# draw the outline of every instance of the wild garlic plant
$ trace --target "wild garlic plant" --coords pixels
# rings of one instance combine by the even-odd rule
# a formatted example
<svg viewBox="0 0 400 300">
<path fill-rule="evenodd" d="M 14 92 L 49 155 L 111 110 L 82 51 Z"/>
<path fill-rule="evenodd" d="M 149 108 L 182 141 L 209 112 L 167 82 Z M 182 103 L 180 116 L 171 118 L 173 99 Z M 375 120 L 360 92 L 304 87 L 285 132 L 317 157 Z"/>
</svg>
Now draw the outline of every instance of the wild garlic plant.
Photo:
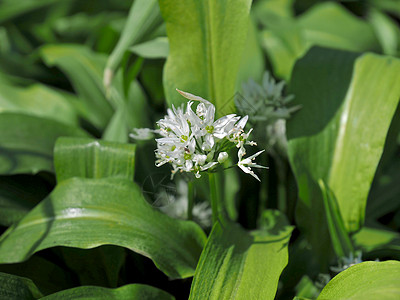
<svg viewBox="0 0 400 300">
<path fill-rule="evenodd" d="M 248 120 L 248 116 L 242 117 L 232 114 L 227 115 L 215 120 L 215 106 L 210 102 L 202 98 L 183 91 L 177 90 L 179 93 L 190 101 L 186 104 L 186 108 L 182 106 L 177 108 L 168 109 L 165 117 L 157 122 L 160 129 L 156 132 L 162 136 L 156 140 L 157 144 L 156 155 L 156 166 L 161 166 L 168 163 L 172 165 L 172 177 L 178 172 L 186 172 L 193 173 L 197 179 L 201 176 L 200 172 L 207 171 L 211 171 L 226 161 L 229 156 L 228 151 L 235 147 L 238 149 L 237 155 L 238 159 L 237 166 L 244 172 L 254 177 L 255 179 L 260 180 L 251 168 L 268 168 L 254 163 L 255 158 L 265 150 L 262 150 L 246 158 L 246 151 L 245 146 L 256 146 L 255 142 L 249 140 L 249 136 L 252 131 L 252 128 L 246 133 L 244 129 Z M 195 102 L 198 102 L 195 112 L 192 108 Z"/>
<path fill-rule="evenodd" d="M 268 71 L 265 72 L 261 85 L 250 79 L 247 83 L 242 85 L 243 97 L 235 97 L 235 103 L 239 113 L 249 115 L 251 122 L 258 134 L 257 138 L 262 139 L 263 143 L 268 146 L 268 152 L 275 157 L 278 152 L 281 156 L 286 157 L 287 150 L 286 129 L 286 121 L 290 116 L 301 108 L 299 105 L 290 107 L 287 105 L 294 99 L 294 95 L 285 95 L 284 90 L 286 83 L 285 81 L 277 82 Z"/>
</svg>

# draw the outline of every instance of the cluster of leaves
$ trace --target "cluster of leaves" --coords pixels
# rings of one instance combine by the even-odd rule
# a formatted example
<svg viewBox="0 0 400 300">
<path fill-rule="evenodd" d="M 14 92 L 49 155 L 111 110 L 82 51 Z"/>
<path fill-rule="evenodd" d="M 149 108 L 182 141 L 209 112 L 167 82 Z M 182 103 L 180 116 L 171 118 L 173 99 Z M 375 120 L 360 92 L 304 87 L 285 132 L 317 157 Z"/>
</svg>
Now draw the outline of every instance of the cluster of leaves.
<svg viewBox="0 0 400 300">
<path fill-rule="evenodd" d="M 0 231 L 0 299 L 6 299 L 216 299 L 313 299 L 364 298 L 368 297 L 397 298 L 400 292 L 400 179 L 399 175 L 400 85 L 400 8 L 397 0 L 342 1 L 246 0 L 196 1 L 148 0 L 88 1 L 68 0 L 2 0 L 0 5 Z M 195 203 L 201 205 L 208 201 L 210 191 L 218 195 L 226 212 L 210 229 L 208 213 L 188 221 L 178 210 L 181 183 L 169 182 L 169 166 L 158 169 L 154 166 L 154 142 L 129 141 L 131 128 L 152 127 L 164 115 L 166 106 L 185 103 L 176 88 L 201 96 L 215 104 L 218 117 L 237 111 L 249 114 L 260 149 L 266 148 L 269 154 L 262 163 L 271 167 L 260 174 L 261 184 L 233 169 L 215 174 L 217 189 L 209 188 L 206 177 L 198 179 Z M 344 258 L 358 254 L 365 260 L 374 260 L 352 266 Z M 338 275 L 336 265 L 349 267 Z"/>
</svg>

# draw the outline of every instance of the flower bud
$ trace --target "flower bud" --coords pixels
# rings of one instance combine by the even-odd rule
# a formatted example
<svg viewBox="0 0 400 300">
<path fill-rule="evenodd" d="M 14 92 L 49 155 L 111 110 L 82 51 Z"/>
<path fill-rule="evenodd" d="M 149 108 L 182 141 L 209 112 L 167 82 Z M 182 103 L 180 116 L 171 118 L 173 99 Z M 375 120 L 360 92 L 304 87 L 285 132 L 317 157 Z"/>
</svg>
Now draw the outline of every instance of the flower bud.
<svg viewBox="0 0 400 300">
<path fill-rule="evenodd" d="M 218 156 L 218 162 L 221 164 L 225 162 L 228 158 L 229 156 L 227 152 L 220 152 Z"/>
</svg>

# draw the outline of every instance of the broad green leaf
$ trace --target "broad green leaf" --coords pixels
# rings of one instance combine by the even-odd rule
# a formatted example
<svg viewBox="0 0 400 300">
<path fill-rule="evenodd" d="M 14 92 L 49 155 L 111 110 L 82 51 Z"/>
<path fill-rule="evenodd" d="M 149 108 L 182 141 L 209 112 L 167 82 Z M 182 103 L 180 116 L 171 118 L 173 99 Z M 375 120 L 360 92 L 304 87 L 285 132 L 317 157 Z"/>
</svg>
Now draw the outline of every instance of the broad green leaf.
<svg viewBox="0 0 400 300">
<path fill-rule="evenodd" d="M 394 299 L 399 299 L 400 293 L 400 261 L 387 261 L 385 262 L 364 262 L 353 266 L 340 273 L 331 280 L 322 291 L 317 299 Z"/>
<path fill-rule="evenodd" d="M 265 63 L 261 47 L 260 42 L 257 35 L 258 34 L 256 26 L 250 19 L 248 32 L 246 41 L 240 65 L 238 74 L 237 83 L 238 87 L 242 87 L 242 83 L 246 82 L 250 79 L 257 81 L 261 81 L 264 70 Z"/>
<path fill-rule="evenodd" d="M 45 198 L 50 191 L 45 182 L 39 176 L 19 175 L 13 176 L 0 176 L 0 225 L 9 226 L 18 221 L 26 214 L 37 204 L 44 198 Z"/>
<path fill-rule="evenodd" d="M 314 235 L 316 241 L 324 236 L 316 233 L 321 229 L 315 219 L 322 214 L 321 199 L 315 198 L 311 182 L 322 179 L 328 185 L 335 196 L 347 231 L 356 231 L 364 221 L 366 201 L 371 183 L 383 150 L 386 136 L 400 97 L 400 61 L 394 58 L 370 54 L 358 55 L 342 51 L 314 48 L 297 63 L 294 70 L 290 87 L 290 93 L 295 95 L 294 103 L 302 105 L 302 109 L 296 113 L 288 123 L 288 143 L 290 160 L 298 183 L 300 199 L 299 207 L 302 211 L 298 215 L 302 220 L 299 225 L 306 228 L 309 234 Z"/>
<path fill-rule="evenodd" d="M 169 217 L 152 208 L 146 201 L 142 195 L 139 187 L 129 180 L 116 178 L 93 179 L 73 178 L 59 183 L 53 192 L 20 221 L 17 225 L 10 227 L 0 239 L 0 263 L 12 263 L 24 261 L 37 251 L 56 246 L 76 247 L 86 249 L 108 244 L 122 246 L 148 257 L 153 260 L 157 267 L 171 278 L 185 278 L 193 275 L 198 259 L 206 238 L 204 232 L 194 222 L 176 220 Z"/>
<path fill-rule="evenodd" d="M 37 10 L 42 9 L 48 6 L 58 2 L 57 0 L 35 0 L 37 1 L 27 0 L 16 1 L 10 0 L 3 0 L 0 4 L 0 24 L 6 21 L 27 13 Z"/>
<path fill-rule="evenodd" d="M 230 221 L 219 220 L 214 226 L 199 261 L 193 281 L 189 299 L 274 299 L 278 284 L 279 278 L 288 261 L 288 250 L 287 246 L 291 235 L 292 227 L 288 225 L 286 218 L 277 211 L 265 211 L 264 216 L 264 222 L 263 229 L 251 232 L 247 232 L 238 225 Z"/>
<path fill-rule="evenodd" d="M 91 178 L 99 178 L 116 177 L 129 179 L 133 180 L 135 164 L 135 152 L 136 146 L 132 144 L 126 144 L 109 142 L 100 140 L 78 138 L 60 138 L 57 142 L 55 147 L 54 164 L 58 182 L 74 177 Z"/>
<path fill-rule="evenodd" d="M 91 286 L 83 286 L 55 293 L 42 298 L 40 299 L 47 300 L 58 300 L 87 299 L 98 300 L 96 299 L 113 300 L 130 300 L 134 299 L 147 300 L 152 300 L 156 299 L 163 300 L 174 300 L 175 298 L 166 292 L 154 287 L 142 284 L 130 284 L 115 289 L 111 289 L 107 288 Z"/>
<path fill-rule="evenodd" d="M 15 112 L 30 114 L 55 120 L 64 123 L 72 125 L 78 125 L 78 117 L 76 112 L 71 104 L 68 98 L 64 97 L 64 94 L 41 84 L 35 84 L 24 88 L 11 85 L 4 82 L 0 82 L 0 111 Z"/>
<path fill-rule="evenodd" d="M 105 96 L 105 91 L 102 82 L 102 74 L 105 64 L 107 58 L 103 55 L 92 53 L 88 48 L 78 45 L 48 45 L 41 47 L 40 53 L 47 65 L 51 66 L 55 66 L 61 69 L 68 77 L 77 93 L 85 104 L 86 110 L 90 113 L 88 116 L 90 121 L 95 125 L 101 128 L 105 127 L 105 125 L 111 117 L 112 113 L 112 106 Z"/>
<path fill-rule="evenodd" d="M 154 39 L 131 47 L 128 49 L 139 56 L 150 59 L 163 58 L 167 58 L 169 51 L 169 47 L 168 38 L 164 37 L 158 37 Z"/>
<path fill-rule="evenodd" d="M 29 173 L 36 173 L 42 170 L 53 171 L 53 149 L 56 139 L 61 136 L 71 136 L 84 137 L 88 135 L 79 128 L 69 126 L 53 120 L 34 116 L 17 113 L 0 113 L 0 174 L 6 174 Z"/>
<path fill-rule="evenodd" d="M 262 32 L 263 45 L 272 63 L 276 75 L 286 80 L 290 79 L 292 69 L 296 61 L 313 46 L 318 46 L 353 51 L 376 51 L 380 50 L 378 41 L 375 36 L 371 25 L 357 17 L 353 15 L 339 4 L 332 2 L 324 2 L 314 6 L 296 19 L 284 17 L 269 17 L 263 22 L 267 24 L 267 29 Z"/>
<path fill-rule="evenodd" d="M 32 299 L 36 299 L 43 296 L 42 295 L 33 282 L 30 279 L 4 273 L 0 273 L 0 298 L 5 300 L 20 299 L 28 300 Z"/>
<path fill-rule="evenodd" d="M 380 50 L 378 41 L 374 34 L 372 26 L 365 21 L 351 13 L 340 4 L 333 2 L 324 2 L 314 6 L 298 18 L 298 25 L 302 30 L 306 40 L 308 47 L 314 45 L 352 51 Z"/>
<path fill-rule="evenodd" d="M 104 74 L 104 83 L 106 87 L 110 86 L 113 75 L 121 62 L 124 54 L 128 49 L 146 36 L 150 32 L 162 23 L 159 6 L 157 0 L 136 0 L 132 4 L 127 21 L 117 44 L 110 56 L 109 56 Z"/>
<path fill-rule="evenodd" d="M 354 242 L 356 246 L 360 248 L 365 252 L 376 255 L 380 254 L 385 257 L 389 256 L 390 257 L 400 258 L 400 233 L 383 229 L 364 227 L 352 237 Z"/>
<path fill-rule="evenodd" d="M 170 50 L 164 70 L 164 88 L 168 104 L 178 105 L 185 102 L 184 98 L 176 92 L 176 88 L 198 95 L 212 102 L 216 105 L 217 112 L 227 107 L 234 106 L 233 99 L 236 89 L 237 77 L 248 30 L 249 14 L 251 0 L 235 0 L 207 1 L 186 0 L 178 3 L 172 0 L 159 0 L 161 11 L 167 27 L 167 33 L 170 44 Z"/>
</svg>

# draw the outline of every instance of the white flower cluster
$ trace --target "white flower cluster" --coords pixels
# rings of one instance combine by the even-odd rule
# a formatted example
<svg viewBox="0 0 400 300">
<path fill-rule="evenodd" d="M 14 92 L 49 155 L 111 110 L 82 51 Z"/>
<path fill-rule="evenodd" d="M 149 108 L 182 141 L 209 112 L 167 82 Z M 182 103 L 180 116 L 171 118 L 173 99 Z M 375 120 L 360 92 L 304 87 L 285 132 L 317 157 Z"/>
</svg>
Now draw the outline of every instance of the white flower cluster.
<svg viewBox="0 0 400 300">
<path fill-rule="evenodd" d="M 245 133 L 244 128 L 248 119 L 248 115 L 242 118 L 234 114 L 230 114 L 215 120 L 215 106 L 208 101 L 200 97 L 178 90 L 181 95 L 190 100 L 187 104 L 186 111 L 183 107 L 168 109 L 168 115 L 156 123 L 159 127 L 158 133 L 163 137 L 157 139 L 157 150 L 155 151 L 157 159 L 156 164 L 158 167 L 170 162 L 172 166 L 172 177 L 177 171 L 184 172 L 193 172 L 198 179 L 200 177 L 200 173 L 226 161 L 228 157 L 227 151 L 235 146 L 238 148 L 238 161 L 237 165 L 246 173 L 251 175 L 259 181 L 258 177 L 251 169 L 252 167 L 267 168 L 253 163 L 253 160 L 265 150 L 260 151 L 247 158 L 243 158 L 246 153 L 244 145 L 257 145 L 252 141 L 248 141 L 249 134 L 251 133 L 252 129 Z M 199 101 L 195 113 L 192 109 L 193 101 Z"/>
</svg>

